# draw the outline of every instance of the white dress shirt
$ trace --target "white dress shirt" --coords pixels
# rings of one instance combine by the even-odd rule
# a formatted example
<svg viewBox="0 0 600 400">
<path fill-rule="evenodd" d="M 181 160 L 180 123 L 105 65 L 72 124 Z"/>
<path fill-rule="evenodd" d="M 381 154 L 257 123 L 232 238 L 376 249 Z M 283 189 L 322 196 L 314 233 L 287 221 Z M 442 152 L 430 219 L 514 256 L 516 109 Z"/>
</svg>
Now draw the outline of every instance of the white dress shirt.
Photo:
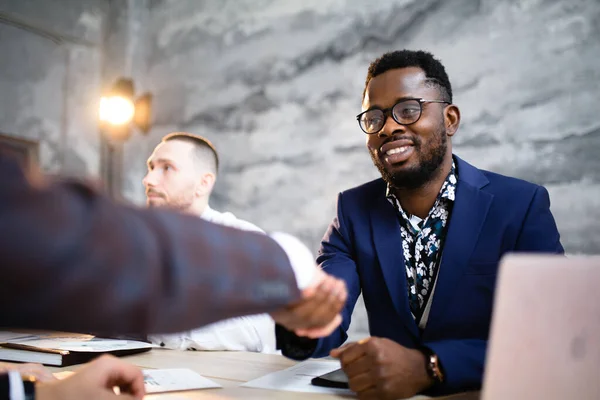
<svg viewBox="0 0 600 400">
<path fill-rule="evenodd" d="M 184 350 L 210 350 L 217 351 L 221 350 L 242 351 L 269 353 L 277 353 L 275 337 L 275 323 L 268 313 L 234 318 L 217 322 L 198 329 L 172 334 L 165 334 L 151 335 L 147 338 L 153 343 L 168 348 Z M 294 270 L 299 289 L 306 288 L 312 279 L 315 268 L 311 268 L 315 263 L 312 254 L 302 243 L 292 236 L 281 233 L 275 233 L 270 236 L 285 250 Z M 200 218 L 211 222 L 239 229 L 264 233 L 261 229 L 249 222 L 237 218 L 230 212 L 221 213 L 207 206 Z"/>
</svg>

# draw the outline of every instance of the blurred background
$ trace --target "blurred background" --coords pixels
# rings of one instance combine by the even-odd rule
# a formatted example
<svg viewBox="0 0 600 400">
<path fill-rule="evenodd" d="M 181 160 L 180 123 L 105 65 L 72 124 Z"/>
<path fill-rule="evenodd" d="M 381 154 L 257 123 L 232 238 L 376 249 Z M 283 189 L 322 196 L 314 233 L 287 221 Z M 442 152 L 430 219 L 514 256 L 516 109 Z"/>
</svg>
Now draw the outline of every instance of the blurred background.
<svg viewBox="0 0 600 400">
<path fill-rule="evenodd" d="M 163 135 L 179 129 L 207 136 L 218 148 L 222 165 L 211 204 L 215 209 L 231 212 L 268 230 L 283 230 L 296 234 L 314 251 L 334 214 L 337 193 L 379 176 L 365 148 L 365 138 L 356 122 L 368 63 L 385 52 L 402 48 L 430 50 L 446 66 L 462 116 L 461 128 L 453 140 L 456 154 L 478 167 L 528 180 L 546 186 L 566 251 L 570 254 L 600 254 L 600 0 L 231 0 L 0 0 L 0 140 L 42 167 L 44 172 L 103 180 L 112 193 L 141 206 L 145 200 L 142 182 L 147 157 Z M 121 77 L 133 82 L 134 98 L 151 98 L 150 119 L 119 133 L 100 128 L 98 113 L 101 97 L 110 92 Z M 353 326 L 353 334 L 366 335 L 366 319 L 360 305 Z"/>
</svg>

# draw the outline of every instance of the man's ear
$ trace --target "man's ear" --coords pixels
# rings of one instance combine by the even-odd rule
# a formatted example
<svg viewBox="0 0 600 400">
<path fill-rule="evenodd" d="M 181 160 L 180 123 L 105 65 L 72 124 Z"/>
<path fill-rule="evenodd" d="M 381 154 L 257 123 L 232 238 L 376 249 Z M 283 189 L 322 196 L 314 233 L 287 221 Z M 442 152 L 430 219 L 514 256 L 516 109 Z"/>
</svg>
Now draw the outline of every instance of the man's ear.
<svg viewBox="0 0 600 400">
<path fill-rule="evenodd" d="M 460 123 L 460 110 L 456 105 L 452 104 L 445 108 L 444 115 L 444 121 L 447 135 L 451 137 L 456 133 L 459 127 Z"/>
<path fill-rule="evenodd" d="M 216 181 L 216 177 L 214 173 L 208 172 L 202 175 L 198 183 L 196 190 L 196 195 L 202 195 L 206 196 L 210 195 L 214 187 Z"/>
</svg>

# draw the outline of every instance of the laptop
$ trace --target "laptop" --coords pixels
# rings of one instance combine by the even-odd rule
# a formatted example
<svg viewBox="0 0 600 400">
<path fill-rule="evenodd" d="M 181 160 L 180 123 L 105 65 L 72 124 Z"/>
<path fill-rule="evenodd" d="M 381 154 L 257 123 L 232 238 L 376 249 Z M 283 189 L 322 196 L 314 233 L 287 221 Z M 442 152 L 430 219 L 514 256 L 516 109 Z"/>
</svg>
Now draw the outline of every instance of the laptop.
<svg viewBox="0 0 600 400">
<path fill-rule="evenodd" d="M 482 400 L 498 400 L 541 399 L 546 400 L 583 399 L 600 399 L 600 256 L 580 257 L 567 257 L 555 255 L 509 255 L 502 259 L 497 285 L 485 370 L 482 395 Z"/>
</svg>

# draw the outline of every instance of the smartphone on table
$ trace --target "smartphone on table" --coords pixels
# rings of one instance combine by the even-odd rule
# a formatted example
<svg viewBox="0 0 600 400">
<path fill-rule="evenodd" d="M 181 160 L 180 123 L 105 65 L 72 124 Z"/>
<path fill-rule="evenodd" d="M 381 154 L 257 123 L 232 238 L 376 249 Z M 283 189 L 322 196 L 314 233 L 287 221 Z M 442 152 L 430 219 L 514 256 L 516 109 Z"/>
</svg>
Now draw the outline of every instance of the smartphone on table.
<svg viewBox="0 0 600 400">
<path fill-rule="evenodd" d="M 323 375 L 316 377 L 311 380 L 311 383 L 316 386 L 328 387 L 333 388 L 341 388 L 345 389 L 349 388 L 348 382 L 348 378 L 342 369 L 338 369 Z"/>
</svg>

